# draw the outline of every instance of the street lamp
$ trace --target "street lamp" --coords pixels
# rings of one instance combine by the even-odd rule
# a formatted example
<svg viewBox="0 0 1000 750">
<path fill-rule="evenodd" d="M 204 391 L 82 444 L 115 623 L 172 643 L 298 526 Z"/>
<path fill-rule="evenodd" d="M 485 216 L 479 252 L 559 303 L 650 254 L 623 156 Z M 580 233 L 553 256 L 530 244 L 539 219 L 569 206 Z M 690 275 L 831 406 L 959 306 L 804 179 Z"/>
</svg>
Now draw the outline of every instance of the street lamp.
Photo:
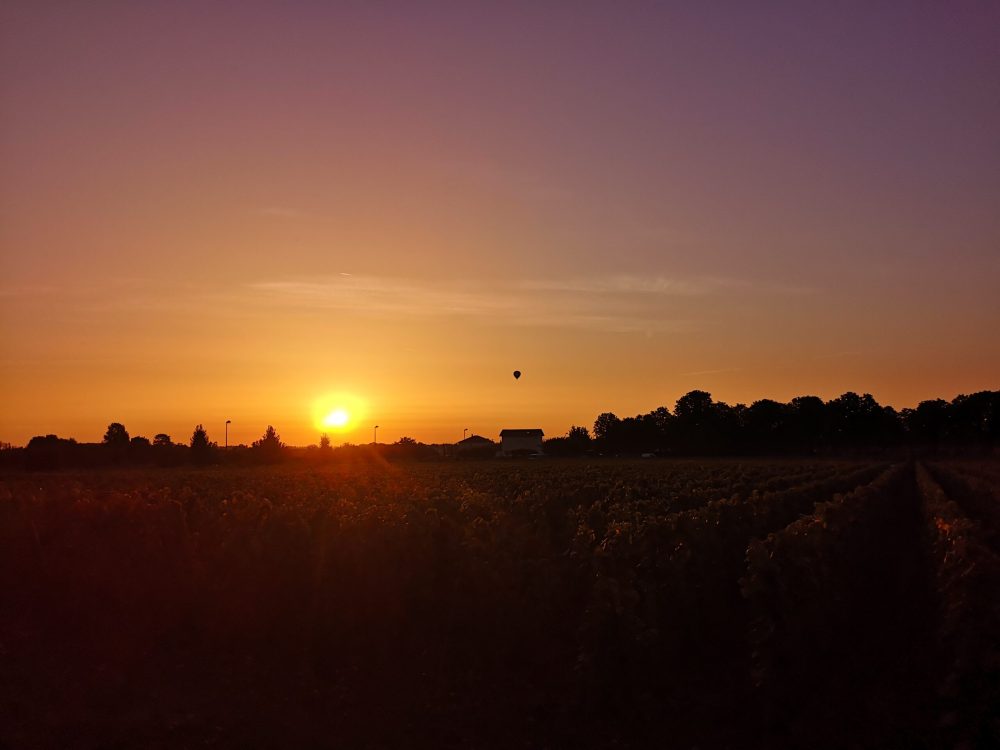
<svg viewBox="0 0 1000 750">
<path fill-rule="evenodd" d="M 464 428 L 463 433 L 463 439 L 464 441 L 466 437 L 466 433 L 469 431 L 469 428 Z"/>
<path fill-rule="evenodd" d="M 376 425 L 374 426 L 373 437 L 373 444 L 377 445 L 377 431 L 379 427 L 380 426 Z"/>
<path fill-rule="evenodd" d="M 225 425 L 225 448 L 228 449 L 228 427 L 231 422 L 231 420 L 226 420 Z"/>
</svg>

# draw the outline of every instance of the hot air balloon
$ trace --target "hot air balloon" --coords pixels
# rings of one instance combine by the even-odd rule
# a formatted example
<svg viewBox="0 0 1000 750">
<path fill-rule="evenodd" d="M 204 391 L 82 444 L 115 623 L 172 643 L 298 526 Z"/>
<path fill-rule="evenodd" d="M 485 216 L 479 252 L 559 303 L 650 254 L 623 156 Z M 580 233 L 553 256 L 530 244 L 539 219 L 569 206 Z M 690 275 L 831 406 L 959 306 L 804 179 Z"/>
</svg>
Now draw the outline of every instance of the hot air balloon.
<svg viewBox="0 0 1000 750">
<path fill-rule="evenodd" d="M 521 373 L 519 370 L 515 370 L 513 373 L 515 380 L 519 379 L 521 375 Z"/>
</svg>

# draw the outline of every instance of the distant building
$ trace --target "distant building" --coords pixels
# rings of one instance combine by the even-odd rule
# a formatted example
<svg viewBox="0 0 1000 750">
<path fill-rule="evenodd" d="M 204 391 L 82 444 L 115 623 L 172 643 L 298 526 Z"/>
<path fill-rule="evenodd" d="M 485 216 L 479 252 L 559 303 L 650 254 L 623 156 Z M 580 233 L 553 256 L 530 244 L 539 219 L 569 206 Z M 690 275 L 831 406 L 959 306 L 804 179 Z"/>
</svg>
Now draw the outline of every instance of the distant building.
<svg viewBox="0 0 1000 750">
<path fill-rule="evenodd" d="M 491 457 L 495 454 L 497 447 L 495 442 L 487 438 L 474 434 L 456 443 L 454 447 L 454 455 L 458 457 L 477 458 L 487 458 Z"/>
<path fill-rule="evenodd" d="M 544 434 L 543 429 L 505 429 L 500 431 L 501 443 L 501 452 L 506 456 L 537 454 L 542 453 L 542 442 Z"/>
</svg>

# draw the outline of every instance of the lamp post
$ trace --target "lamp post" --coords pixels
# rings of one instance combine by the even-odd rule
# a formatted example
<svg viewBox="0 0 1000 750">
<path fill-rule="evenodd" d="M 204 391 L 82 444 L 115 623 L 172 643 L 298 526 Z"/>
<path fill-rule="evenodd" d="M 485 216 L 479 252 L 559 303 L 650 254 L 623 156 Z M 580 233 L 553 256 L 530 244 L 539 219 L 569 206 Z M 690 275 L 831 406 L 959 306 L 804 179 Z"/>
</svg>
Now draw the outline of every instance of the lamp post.
<svg viewBox="0 0 1000 750">
<path fill-rule="evenodd" d="M 463 433 L 463 439 L 464 441 L 466 437 L 466 433 L 469 431 L 469 428 L 464 428 Z"/>
<path fill-rule="evenodd" d="M 377 431 L 379 427 L 380 426 L 376 425 L 374 426 L 373 435 L 373 444 L 377 445 Z"/>
<path fill-rule="evenodd" d="M 225 423 L 225 448 L 228 449 L 228 427 L 231 422 L 232 421 L 227 419 Z"/>
</svg>

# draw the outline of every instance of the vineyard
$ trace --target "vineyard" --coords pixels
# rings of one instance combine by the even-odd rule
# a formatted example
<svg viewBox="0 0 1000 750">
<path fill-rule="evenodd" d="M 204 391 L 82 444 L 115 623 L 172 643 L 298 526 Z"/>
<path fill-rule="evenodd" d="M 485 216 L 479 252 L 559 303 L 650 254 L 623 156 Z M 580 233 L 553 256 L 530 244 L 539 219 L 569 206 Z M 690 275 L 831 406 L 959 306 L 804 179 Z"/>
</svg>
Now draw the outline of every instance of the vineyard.
<svg viewBox="0 0 1000 750">
<path fill-rule="evenodd" d="M 0 747 L 344 747 L 973 748 L 1000 747 L 1000 465 L 989 460 L 884 464 L 861 461 L 571 461 L 123 471 L 5 475 L 0 486 Z"/>
</svg>

